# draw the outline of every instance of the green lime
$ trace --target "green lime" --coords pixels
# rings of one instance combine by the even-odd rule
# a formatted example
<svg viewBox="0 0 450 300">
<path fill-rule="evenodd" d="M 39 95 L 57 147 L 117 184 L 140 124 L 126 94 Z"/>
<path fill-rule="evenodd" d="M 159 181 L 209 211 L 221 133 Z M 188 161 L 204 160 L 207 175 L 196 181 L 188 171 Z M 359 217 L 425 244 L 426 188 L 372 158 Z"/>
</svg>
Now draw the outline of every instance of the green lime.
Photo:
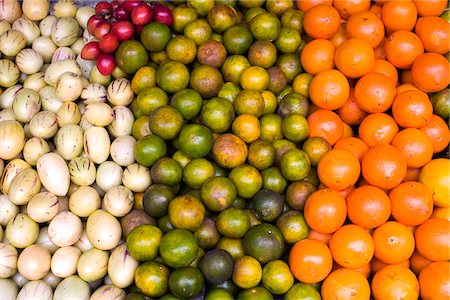
<svg viewBox="0 0 450 300">
<path fill-rule="evenodd" d="M 167 215 L 162 217 L 157 220 L 157 224 L 158 228 L 160 228 L 163 233 L 166 234 L 174 229 L 173 225 L 170 223 L 169 216 Z"/>
<path fill-rule="evenodd" d="M 223 237 L 222 236 L 216 246 L 217 249 L 222 249 L 228 252 L 233 258 L 234 259 L 236 259 L 243 256 L 244 252 L 242 244 L 242 239 L 238 239 Z"/>
<path fill-rule="evenodd" d="M 201 187 L 201 198 L 206 208 L 214 212 L 219 212 L 231 206 L 237 197 L 237 193 L 236 188 L 234 184 L 229 178 L 225 177 L 211 177 L 205 181 Z"/>
<path fill-rule="evenodd" d="M 188 68 L 182 63 L 175 61 L 167 61 L 160 65 L 157 71 L 156 76 L 156 81 L 159 87 L 160 87 L 166 92 L 171 94 L 175 93 L 184 89 L 188 86 L 190 77 Z"/>
<path fill-rule="evenodd" d="M 146 261 L 154 259 L 158 254 L 159 245 L 163 234 L 161 230 L 155 226 L 148 224 L 144 224 L 136 227 L 131 231 L 127 237 L 126 242 L 127 249 L 131 256 L 137 260 L 142 261 Z"/>
<path fill-rule="evenodd" d="M 170 186 L 174 186 L 180 183 L 182 179 L 183 169 L 177 161 L 169 157 L 163 157 L 154 162 L 150 170 L 152 182 L 158 184 L 162 184 Z"/>
<path fill-rule="evenodd" d="M 284 153 L 284 154 L 281 158 L 280 165 L 283 176 L 287 179 L 291 181 L 296 181 L 304 179 L 308 174 L 311 169 L 310 161 L 308 156 L 303 150 L 297 149 L 290 149 Z"/>
<path fill-rule="evenodd" d="M 159 136 L 165 140 L 171 140 L 177 137 L 184 123 L 184 119 L 181 113 L 175 108 L 166 104 L 165 106 L 161 106 L 152 111 L 149 117 L 149 127 L 152 133 Z"/>
<path fill-rule="evenodd" d="M 170 40 L 172 36 L 171 32 L 169 27 L 162 23 L 158 22 L 151 22 L 144 26 L 141 32 L 140 37 L 142 43 L 147 50 L 151 52 L 156 52 L 163 51 Z"/>
<path fill-rule="evenodd" d="M 206 156 L 210 152 L 212 148 L 213 143 L 213 139 L 211 131 L 205 126 L 198 124 L 190 124 L 184 126 L 181 131 L 179 136 L 180 146 L 181 150 L 188 156 L 192 158 L 197 158 Z"/>
<path fill-rule="evenodd" d="M 250 227 L 250 221 L 249 217 L 245 211 L 231 207 L 224 210 L 218 215 L 216 225 L 219 232 L 224 236 L 230 238 L 242 238 Z"/>
<path fill-rule="evenodd" d="M 209 40 L 210 40 L 211 36 L 213 32 L 211 27 L 209 23 L 204 19 L 198 19 L 191 22 L 186 25 L 183 32 L 184 36 L 193 41 L 195 44 L 197 46 Z"/>
<path fill-rule="evenodd" d="M 217 284 L 226 280 L 230 279 L 232 275 L 234 261 L 231 255 L 226 251 L 222 249 L 215 249 L 208 252 L 201 258 L 199 263 L 199 267 L 205 277 L 206 281 L 213 284 Z"/>
<path fill-rule="evenodd" d="M 145 88 L 141 90 L 136 99 L 139 108 L 144 115 L 149 115 L 152 111 L 161 106 L 167 105 L 169 101 L 168 95 L 165 91 L 158 87 L 152 87 L 148 88 Z"/>
<path fill-rule="evenodd" d="M 266 190 L 262 189 L 253 197 L 251 201 L 249 206 L 257 218 L 263 221 L 268 222 L 274 222 L 283 211 L 284 207 L 284 200 L 282 196 L 278 193 L 274 191 L 270 190 Z"/>
<path fill-rule="evenodd" d="M 214 300 L 218 299 L 223 300 L 234 300 L 233 295 L 225 289 L 221 288 L 214 288 L 210 290 L 205 294 L 205 300 Z"/>
<path fill-rule="evenodd" d="M 207 19 L 213 30 L 218 33 L 223 33 L 227 29 L 236 24 L 238 20 L 236 10 L 232 6 L 224 4 L 218 4 L 216 0 L 216 5 L 208 12 Z"/>
<path fill-rule="evenodd" d="M 302 150 L 307 154 L 310 160 L 312 166 L 317 166 L 320 159 L 325 154 L 332 149 L 332 148 L 327 140 L 321 137 L 316 136 L 318 137 L 310 137 L 305 140 L 302 146 Z"/>
<path fill-rule="evenodd" d="M 149 117 L 147 116 L 140 116 L 133 122 L 132 129 L 132 136 L 137 140 L 139 140 L 143 138 L 152 134 L 149 127 Z"/>
<path fill-rule="evenodd" d="M 266 264 L 263 269 L 262 282 L 265 288 L 273 294 L 277 295 L 281 295 L 286 293 L 290 289 L 294 283 L 294 278 L 287 263 L 281 260 L 273 260 Z"/>
<path fill-rule="evenodd" d="M 245 254 L 249 255 L 257 259 L 260 263 L 265 264 L 272 260 L 279 259 L 282 255 L 284 251 L 284 239 L 282 234 L 280 230 L 275 226 L 271 224 L 267 223 L 262 223 L 249 229 L 245 235 L 242 242 Z"/>
<path fill-rule="evenodd" d="M 145 167 L 150 167 L 157 160 L 165 156 L 167 151 L 166 145 L 163 139 L 156 135 L 150 135 L 141 139 L 136 143 L 134 151 L 134 155 L 137 162 L 141 165 Z"/>
<path fill-rule="evenodd" d="M 262 185 L 262 178 L 258 170 L 252 166 L 246 164 L 242 164 L 232 169 L 229 175 L 229 179 L 231 179 L 235 185 L 238 195 L 243 198 L 251 198 L 261 189 Z"/>
<path fill-rule="evenodd" d="M 298 241 L 307 238 L 309 232 L 309 228 L 304 218 L 302 212 L 293 210 L 283 213 L 278 219 L 276 225 L 279 228 L 283 235 L 285 242 L 289 244 L 293 244 Z"/>
<path fill-rule="evenodd" d="M 195 297 L 199 295 L 202 291 L 205 285 L 204 278 L 202 274 L 199 269 L 192 267 L 183 267 L 175 270 L 170 274 L 168 284 L 170 290 L 175 297 L 186 299 Z"/>
<path fill-rule="evenodd" d="M 198 19 L 198 15 L 194 8 L 191 7 L 186 4 L 180 4 L 182 5 L 178 5 L 172 10 L 173 20 L 173 27 L 174 31 L 178 33 L 182 33 L 186 25 L 191 22 L 197 19 Z"/>
<path fill-rule="evenodd" d="M 266 114 L 261 117 L 260 120 L 261 133 L 260 138 L 264 140 L 272 141 L 272 142 L 283 138 L 282 129 L 282 117 L 276 114 L 272 113 L 273 114 Z"/>
<path fill-rule="evenodd" d="M 200 228 L 205 216 L 205 209 L 203 205 L 200 200 L 193 196 L 187 194 L 178 196 L 169 203 L 168 210 L 169 219 L 172 225 L 176 228 L 186 229 L 187 230 L 194 231 Z"/>
<path fill-rule="evenodd" d="M 278 94 L 280 92 L 286 87 L 287 83 L 287 78 L 283 71 L 277 66 L 271 66 L 271 67 L 267 69 L 267 71 L 269 75 L 269 81 L 268 90 L 274 93 L 274 94 Z"/>
<path fill-rule="evenodd" d="M 259 170 L 263 170 L 272 166 L 275 160 L 275 149 L 270 141 L 260 139 L 250 144 L 248 154 L 248 163 L 254 167 Z"/>
<path fill-rule="evenodd" d="M 156 87 L 156 69 L 150 66 L 144 66 L 139 69 L 134 75 L 132 79 L 131 84 L 132 89 L 135 94 L 139 94 L 144 88 Z"/>
<path fill-rule="evenodd" d="M 240 292 L 237 298 L 237 300 L 273 300 L 274 298 L 272 294 L 265 288 L 260 286 L 257 286 L 252 288 L 244 290 Z"/>
<path fill-rule="evenodd" d="M 200 189 L 205 181 L 209 179 L 214 176 L 214 171 L 215 171 L 214 167 L 211 162 L 204 158 L 194 158 L 184 167 L 183 172 L 183 180 L 188 187 L 195 189 Z"/>
<path fill-rule="evenodd" d="M 121 42 L 115 53 L 115 57 L 116 65 L 126 73 L 129 74 L 134 74 L 140 68 L 146 65 L 148 61 L 148 55 L 147 51 L 141 43 L 135 40 L 129 40 L 127 41 Z"/>
<path fill-rule="evenodd" d="M 175 197 L 175 193 L 173 189 L 167 185 L 159 184 L 152 184 L 145 192 L 143 196 L 143 204 L 145 212 L 151 216 L 155 218 L 160 218 L 167 215 L 169 202 Z"/>
<path fill-rule="evenodd" d="M 201 116 L 203 124 L 209 128 L 212 132 L 217 133 L 222 133 L 226 131 L 230 128 L 235 116 L 235 112 L 233 106 L 231 102 L 224 98 L 216 97 L 205 101 L 202 108 L 201 112 Z"/>
<path fill-rule="evenodd" d="M 301 33 L 303 33 L 303 18 L 304 14 L 302 11 L 295 9 L 290 9 L 286 11 L 281 15 L 281 24 L 283 27 L 287 27 L 292 28 L 297 30 Z"/>
<path fill-rule="evenodd" d="M 161 297 L 167 292 L 168 288 L 169 270 L 164 264 L 152 261 L 148 261 L 140 265 L 137 269 L 135 273 L 135 283 L 138 289 L 143 293 L 148 296 L 153 297 Z"/>
<path fill-rule="evenodd" d="M 216 96 L 222 88 L 223 84 L 224 84 L 222 76 L 219 70 L 215 68 L 208 65 L 199 65 L 192 70 L 190 80 L 190 87 L 200 93 L 200 94 L 204 99 L 208 99 Z"/>
<path fill-rule="evenodd" d="M 292 141 L 285 139 L 279 139 L 274 141 L 273 142 L 273 146 L 275 150 L 276 159 L 275 164 L 279 166 L 280 164 L 281 158 L 287 150 L 294 149 L 298 148 L 297 147 Z"/>
<path fill-rule="evenodd" d="M 271 42 L 267 40 L 256 40 L 250 47 L 248 51 L 248 55 L 249 60 L 252 65 L 259 66 L 267 69 L 273 65 L 276 61 L 277 57 L 277 47 Z"/>
<path fill-rule="evenodd" d="M 244 89 L 237 95 L 235 100 L 233 104 L 237 115 L 246 114 L 251 114 L 257 117 L 259 117 L 263 114 L 264 110 L 265 102 L 264 104 L 264 99 L 259 91 L 250 89 Z"/>
<path fill-rule="evenodd" d="M 217 229 L 214 220 L 208 217 L 206 217 L 203 222 L 199 229 L 197 229 L 194 233 L 196 238 L 198 242 L 199 247 L 206 250 L 211 249 L 216 246 L 220 238 L 220 234 Z"/>
<path fill-rule="evenodd" d="M 236 97 L 242 90 L 242 89 L 239 85 L 232 82 L 226 82 L 223 86 L 221 90 L 219 91 L 218 96 L 219 97 L 226 99 L 230 102 L 232 103 L 234 102 Z"/>
<path fill-rule="evenodd" d="M 165 234 L 161 240 L 159 248 L 159 252 L 164 262 L 169 266 L 176 268 L 178 268 L 187 266 L 196 258 L 198 250 L 198 245 L 195 238 L 194 234 L 192 232 L 182 229 L 173 229 Z"/>
<path fill-rule="evenodd" d="M 203 104 L 203 100 L 200 94 L 196 91 L 192 89 L 182 89 L 173 95 L 170 101 L 170 105 L 176 108 L 183 116 L 186 120 L 190 120 L 197 116 L 201 110 L 202 104 Z"/>
<path fill-rule="evenodd" d="M 175 61 L 179 62 L 182 64 L 188 64 L 194 61 L 196 57 L 197 47 L 195 43 L 190 39 L 184 36 L 179 35 L 169 41 L 165 50 L 169 59 Z"/>
<path fill-rule="evenodd" d="M 439 92 L 430 95 L 430 100 L 433 106 L 433 112 L 439 116 L 444 119 L 448 119 L 450 114 L 450 89 L 447 88 Z"/>
<path fill-rule="evenodd" d="M 276 47 L 277 50 L 282 53 L 295 53 L 298 49 L 300 47 L 301 41 L 301 36 L 299 31 L 295 29 L 287 27 L 281 27 L 280 33 L 277 39 L 276 39 L 274 43 Z"/>
<path fill-rule="evenodd" d="M 246 69 L 252 66 L 246 57 L 242 55 L 232 55 L 227 57 L 224 63 L 221 68 L 221 70 L 223 77 L 227 82 L 231 82 L 237 85 L 239 84 L 241 76 L 245 69 Z"/>
<path fill-rule="evenodd" d="M 282 127 L 283 135 L 289 140 L 296 142 L 300 142 L 304 140 L 308 137 L 309 130 L 307 121 L 305 117 L 297 113 L 291 113 L 285 117 L 282 122 Z"/>
<path fill-rule="evenodd" d="M 281 194 L 285 192 L 286 188 L 287 188 L 288 182 L 282 175 L 281 170 L 277 167 L 273 166 L 275 167 L 270 167 L 261 171 L 261 173 L 263 181 L 263 188 L 266 189 L 272 190 L 276 192 Z"/>
<path fill-rule="evenodd" d="M 253 42 L 253 38 L 252 34 L 248 29 L 240 25 L 236 25 L 229 28 L 224 32 L 223 37 L 223 42 L 229 54 L 245 54 Z"/>
<path fill-rule="evenodd" d="M 267 12 L 259 14 L 253 18 L 250 22 L 250 26 L 249 27 L 252 34 L 255 39 L 260 40 L 276 40 L 280 32 L 281 24 L 279 19 L 271 13 Z"/>
<path fill-rule="evenodd" d="M 208 12 L 213 8 L 215 4 L 214 0 L 187 0 L 187 4 L 193 8 L 194 8 L 197 13 L 201 16 L 203 17 L 207 16 Z"/>
<path fill-rule="evenodd" d="M 320 300 L 321 298 L 320 294 L 311 284 L 301 283 L 295 283 L 291 288 L 285 295 L 284 298 L 286 300 Z"/>
<path fill-rule="evenodd" d="M 282 70 L 286 75 L 289 83 L 291 83 L 294 78 L 303 71 L 302 67 L 301 67 L 299 55 L 291 53 L 287 53 L 289 54 L 285 54 L 279 55 L 277 60 L 275 64 L 276 65 L 282 69 Z"/>
<path fill-rule="evenodd" d="M 281 100 L 278 107 L 277 112 L 280 116 L 285 117 L 290 114 L 292 113 L 296 113 L 301 115 L 305 117 L 307 114 L 309 107 L 309 103 L 307 98 L 297 93 L 291 92 L 284 96 Z"/>
</svg>

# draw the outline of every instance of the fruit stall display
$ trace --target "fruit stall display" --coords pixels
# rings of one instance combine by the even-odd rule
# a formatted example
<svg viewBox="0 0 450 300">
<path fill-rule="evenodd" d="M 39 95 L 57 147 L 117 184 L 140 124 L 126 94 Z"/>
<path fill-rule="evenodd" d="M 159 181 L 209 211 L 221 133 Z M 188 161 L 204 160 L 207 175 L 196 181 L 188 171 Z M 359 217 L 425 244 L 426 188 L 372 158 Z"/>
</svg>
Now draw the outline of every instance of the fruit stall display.
<svg viewBox="0 0 450 300">
<path fill-rule="evenodd" d="M 450 299 L 450 232 L 449 85 L 450 15 L 447 0 L 390 1 L 386 0 L 209 0 L 165 1 L 131 0 L 96 1 L 0 0 L 0 299 L 108 299 L 376 299 Z"/>
</svg>

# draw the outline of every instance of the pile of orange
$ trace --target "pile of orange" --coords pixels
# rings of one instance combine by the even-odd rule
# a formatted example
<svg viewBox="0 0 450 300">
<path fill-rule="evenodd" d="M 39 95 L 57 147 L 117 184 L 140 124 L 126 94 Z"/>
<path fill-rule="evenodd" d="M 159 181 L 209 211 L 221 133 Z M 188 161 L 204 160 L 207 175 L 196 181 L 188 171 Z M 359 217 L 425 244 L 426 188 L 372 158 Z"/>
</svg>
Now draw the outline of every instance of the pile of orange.
<svg viewBox="0 0 450 300">
<path fill-rule="evenodd" d="M 308 87 L 309 96 L 312 103 L 308 113 L 309 137 L 317 136 L 326 140 L 332 149 L 323 153 L 318 159 L 317 172 L 322 185 L 307 200 L 304 206 L 304 216 L 311 231 L 308 238 L 297 242 L 290 251 L 289 264 L 292 274 L 301 282 L 312 284 L 322 282 L 321 293 L 323 299 L 435 299 L 450 299 L 450 161 L 448 157 L 450 134 L 448 123 L 437 113 L 430 100 L 431 95 L 447 88 L 450 82 L 450 66 L 448 53 L 450 49 L 450 22 L 441 16 L 449 3 L 445 0 L 404 0 L 398 1 L 376 0 L 302 0 L 296 2 L 297 8 L 304 12 L 304 29 L 310 40 L 300 54 L 302 66 L 312 77 Z"/>
</svg>

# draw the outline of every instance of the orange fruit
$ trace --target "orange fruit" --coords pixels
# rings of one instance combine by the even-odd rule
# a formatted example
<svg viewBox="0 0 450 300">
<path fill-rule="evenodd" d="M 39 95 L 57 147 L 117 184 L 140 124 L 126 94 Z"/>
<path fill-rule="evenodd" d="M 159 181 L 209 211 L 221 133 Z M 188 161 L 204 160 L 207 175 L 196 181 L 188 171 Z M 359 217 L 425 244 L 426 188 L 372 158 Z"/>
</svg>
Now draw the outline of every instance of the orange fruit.
<svg viewBox="0 0 450 300">
<path fill-rule="evenodd" d="M 415 246 L 413 233 L 406 226 L 399 222 L 393 221 L 388 221 L 375 229 L 372 234 L 375 246 L 374 256 L 380 260 L 388 264 L 397 264 L 410 258 L 410 257 L 414 251 Z"/>
<path fill-rule="evenodd" d="M 419 275 L 421 270 L 429 264 L 431 263 L 431 261 L 427 259 L 417 252 L 417 250 L 415 250 L 413 254 L 410 258 L 410 266 L 411 270 L 416 274 L 417 277 Z"/>
<path fill-rule="evenodd" d="M 337 33 L 332 37 L 328 39 L 328 40 L 332 42 L 332 44 L 336 47 L 338 47 L 344 42 L 348 39 L 346 32 L 343 26 L 345 24 L 342 24 L 339 28 Z"/>
<path fill-rule="evenodd" d="M 446 122 L 440 117 L 438 115 L 432 114 L 428 121 L 426 125 L 420 128 L 430 139 L 432 143 L 433 148 L 433 152 L 436 153 L 440 152 L 447 148 L 450 141 L 450 131 L 448 126 Z"/>
<path fill-rule="evenodd" d="M 321 233 L 332 233 L 339 229 L 345 222 L 347 211 L 345 199 L 340 195 L 338 191 L 328 188 L 325 189 L 317 190 L 310 195 L 306 201 L 304 208 L 304 216 L 307 223 L 310 228 Z"/>
<path fill-rule="evenodd" d="M 385 34 L 384 24 L 380 18 L 374 13 L 370 11 L 365 10 L 352 14 L 348 20 L 346 24 L 346 28 L 345 30 L 348 38 L 355 38 L 364 40 L 368 42 L 371 46 L 373 48 L 377 47 L 381 42 Z"/>
<path fill-rule="evenodd" d="M 433 211 L 433 202 L 431 190 L 428 187 L 421 183 L 416 181 L 410 181 L 402 183 L 390 191 L 389 196 L 391 203 L 391 212 L 394 219 L 399 222 L 407 226 L 414 226 L 419 225 L 429 219 Z"/>
<path fill-rule="evenodd" d="M 386 55 L 387 60 L 392 63 L 396 67 L 402 69 L 409 69 L 412 65 L 416 58 L 424 53 L 424 48 L 422 42 L 419 37 L 415 34 L 409 31 L 403 30 L 395 31 L 388 36 L 384 45 L 384 51 Z"/>
<path fill-rule="evenodd" d="M 364 185 L 357 188 L 350 192 L 346 199 L 348 215 L 351 222 L 362 227 L 362 228 L 371 229 L 379 226 L 385 223 L 389 219 L 391 212 L 391 203 L 389 197 L 383 190 L 371 185 Z"/>
<path fill-rule="evenodd" d="M 328 277 L 323 281 L 321 288 L 321 296 L 323 300 L 334 299 L 369 299 L 371 294 L 369 282 L 365 276 L 356 270 L 352 269 L 345 268 L 341 268 L 334 271 L 330 273 Z"/>
<path fill-rule="evenodd" d="M 356 268 L 352 269 L 362 274 L 365 278 L 369 278 L 369 277 L 371 273 L 371 264 L 369 263 L 359 268 Z M 344 269 L 343 267 L 335 263 L 333 267 L 333 271 L 336 270 L 340 269 Z M 346 269 L 348 269 L 347 267 Z"/>
<path fill-rule="evenodd" d="M 323 71 L 333 69 L 335 65 L 334 64 L 334 56 L 336 48 L 331 41 L 324 39 L 315 39 L 305 45 L 301 52 L 300 57 L 301 64 L 304 70 L 311 75 L 315 75 Z"/>
<path fill-rule="evenodd" d="M 320 4 L 312 7 L 305 12 L 303 20 L 303 28 L 308 36 L 314 39 L 328 39 L 335 35 L 339 28 L 341 24 L 341 18 L 338 12 L 334 7 L 324 4 Z"/>
<path fill-rule="evenodd" d="M 369 72 L 361 77 L 356 84 L 355 89 L 355 98 L 358 105 L 364 111 L 371 113 L 378 113 L 386 111 L 390 108 L 394 100 L 396 93 L 396 88 L 394 82 L 386 75 L 376 72 Z"/>
<path fill-rule="evenodd" d="M 388 264 L 374 257 L 371 262 L 371 271 L 373 275 L 383 268 L 389 265 L 396 265 L 408 268 L 410 267 L 410 260 L 408 259 L 397 264 Z"/>
<path fill-rule="evenodd" d="M 369 148 L 369 147 L 364 141 L 359 138 L 355 137 L 343 137 L 334 145 L 333 149 L 339 149 L 346 150 L 354 154 L 356 158 L 357 158 L 360 162 L 364 154 Z"/>
<path fill-rule="evenodd" d="M 331 271 L 333 264 L 332 254 L 327 245 L 320 241 L 311 239 L 304 239 L 295 243 L 290 252 L 288 261 L 291 271 L 295 278 L 302 282 L 311 284 L 319 282 L 325 279 Z"/>
<path fill-rule="evenodd" d="M 446 261 L 440 261 L 438 262 L 433 262 L 424 267 L 420 273 L 418 277 L 420 290 L 420 295 L 422 299 L 450 299 L 450 262 Z"/>
<path fill-rule="evenodd" d="M 307 118 L 309 131 L 309 137 L 319 136 L 325 139 L 332 146 L 343 136 L 344 130 L 343 122 L 335 112 L 328 110 L 320 109 L 310 114 Z"/>
<path fill-rule="evenodd" d="M 416 181 L 418 180 L 421 168 L 412 168 L 408 167 L 407 170 L 407 172 L 403 181 L 403 182 L 412 181 Z"/>
<path fill-rule="evenodd" d="M 414 237 L 416 242 L 416 248 L 419 253 L 424 257 L 432 261 L 436 261 L 449 260 L 450 258 L 450 221 L 440 218 L 431 218 L 426 221 L 417 227 L 414 233 Z"/>
<path fill-rule="evenodd" d="M 330 238 L 331 240 L 332 235 L 331 233 L 327 234 L 323 233 L 321 233 L 312 229 L 311 229 L 308 234 L 308 239 L 311 239 L 320 241 L 326 244 L 327 246 L 329 243 Z"/>
<path fill-rule="evenodd" d="M 371 284 L 372 295 L 375 300 L 392 300 L 396 299 L 411 300 L 415 300 L 419 298 L 419 283 L 416 277 L 412 271 L 405 267 L 396 265 L 390 265 L 385 267 L 376 273 L 373 278 Z"/>
<path fill-rule="evenodd" d="M 383 59 L 376 59 L 374 65 L 374 69 L 373 67 L 372 72 L 380 73 L 385 75 L 389 77 L 393 82 L 395 86 L 397 86 L 398 80 L 398 74 L 397 70 L 394 65 L 387 60 Z"/>
<path fill-rule="evenodd" d="M 369 10 L 371 2 L 370 0 L 353 0 L 339 1 L 333 1 L 333 5 L 337 10 L 343 19 L 347 20 L 352 15 L 355 13 Z"/>
<path fill-rule="evenodd" d="M 433 155 L 433 149 L 431 141 L 426 134 L 419 129 L 415 128 L 407 128 L 400 131 L 394 138 L 391 144 L 397 148 L 406 155 L 407 161 L 407 166 L 411 168 L 419 168 L 423 166 L 431 160 Z"/>
<path fill-rule="evenodd" d="M 386 55 L 384 51 L 384 46 L 386 41 L 386 37 L 383 37 L 382 41 L 380 43 L 377 47 L 374 48 L 375 59 L 386 59 Z"/>
<path fill-rule="evenodd" d="M 432 160 L 425 165 L 421 170 L 418 181 L 419 181 L 426 185 L 433 193 L 433 197 L 434 205 L 438 207 L 450 207 L 450 160 L 446 158 L 438 158 Z"/>
<path fill-rule="evenodd" d="M 376 3 L 372 3 L 370 7 L 369 11 L 373 13 L 378 17 L 381 19 L 382 7 L 382 6 Z"/>
<path fill-rule="evenodd" d="M 442 90 L 449 85 L 450 81 L 450 64 L 448 60 L 443 56 L 437 53 L 429 52 L 421 55 L 417 57 L 412 65 L 411 69 L 412 77 L 413 82 L 418 88 L 427 93 L 432 93 L 437 92 Z"/>
<path fill-rule="evenodd" d="M 411 31 L 414 27 L 417 17 L 417 9 L 413 2 L 409 1 L 397 0 L 399 1 L 386 1 L 382 6 L 381 13 L 381 17 L 387 32 L 388 33 L 400 30 L 404 30 Z"/>
<path fill-rule="evenodd" d="M 378 144 L 390 144 L 395 136 L 399 132 L 399 128 L 393 117 L 385 113 L 374 113 L 370 114 L 363 119 L 358 129 L 359 137 L 370 147 L 374 146 Z"/>
<path fill-rule="evenodd" d="M 337 109 L 345 104 L 350 94 L 350 86 L 348 81 L 344 74 L 337 70 L 333 69 L 323 71 L 314 76 L 309 85 L 309 95 L 312 102 L 319 108 L 333 110 Z"/>
<path fill-rule="evenodd" d="M 351 269 L 362 267 L 371 261 L 374 254 L 374 242 L 368 231 L 357 225 L 349 224 L 341 227 L 334 233 L 329 242 L 329 247 L 331 251 L 334 261 L 341 266 L 347 268 L 353 268 Z"/>
<path fill-rule="evenodd" d="M 433 108 L 431 103 L 427 94 L 419 90 L 409 90 L 400 93 L 396 96 L 392 105 L 392 114 L 395 120 L 400 126 L 405 127 L 410 127 L 419 128 L 425 126 L 431 116 L 433 112 Z"/>
<path fill-rule="evenodd" d="M 419 90 L 414 84 L 410 83 L 403 83 L 397 86 L 397 95 L 405 91 L 412 90 Z"/>
<path fill-rule="evenodd" d="M 419 37 L 422 41 L 424 48 L 428 52 L 435 52 L 443 55 L 450 51 L 450 30 L 448 22 L 442 18 L 437 16 L 427 16 L 425 17 L 420 17 L 417 21 L 415 27 L 415 32 Z"/>
<path fill-rule="evenodd" d="M 347 40 L 338 47 L 337 48 L 335 54 L 335 62 L 336 68 L 340 70 L 344 75 L 350 78 L 358 78 L 369 72 L 373 69 L 375 58 L 374 51 L 368 41 L 361 39 L 352 38 Z"/>
<path fill-rule="evenodd" d="M 367 116 L 367 112 L 361 109 L 357 103 L 354 94 L 354 88 L 350 88 L 350 95 L 346 102 L 340 107 L 336 110 L 337 113 L 344 123 L 351 125 L 357 125 Z"/>
<path fill-rule="evenodd" d="M 301 1 L 296 1 L 297 8 L 303 12 L 305 12 L 309 10 L 312 7 L 320 4 L 332 6 L 333 0 L 303 0 Z"/>
<path fill-rule="evenodd" d="M 421 16 L 438 16 L 442 14 L 448 4 L 448 1 L 444 0 L 429 0 L 425 1 L 419 0 L 413 0 L 413 2 L 417 8 L 418 15 Z"/>
<path fill-rule="evenodd" d="M 361 168 L 364 179 L 370 184 L 383 189 L 391 189 L 401 183 L 406 174 L 407 168 L 407 159 L 403 153 L 395 147 L 391 145 L 379 144 L 369 149 L 364 155 L 361 162 Z"/>
<path fill-rule="evenodd" d="M 361 167 L 358 158 L 350 151 L 339 149 L 333 149 L 324 154 L 324 155 L 319 161 L 317 168 L 317 173 L 321 182 L 330 188 L 340 191 L 354 185 L 357 181 L 360 175 Z"/>
</svg>

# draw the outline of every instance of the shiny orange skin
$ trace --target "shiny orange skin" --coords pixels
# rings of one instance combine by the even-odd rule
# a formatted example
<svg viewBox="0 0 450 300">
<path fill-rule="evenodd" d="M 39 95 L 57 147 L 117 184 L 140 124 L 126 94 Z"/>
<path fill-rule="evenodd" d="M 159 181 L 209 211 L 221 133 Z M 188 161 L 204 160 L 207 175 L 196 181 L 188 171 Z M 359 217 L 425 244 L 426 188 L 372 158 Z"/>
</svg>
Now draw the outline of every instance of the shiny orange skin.
<svg viewBox="0 0 450 300">
<path fill-rule="evenodd" d="M 360 175 L 361 170 L 359 161 L 352 152 L 340 149 L 332 149 L 326 153 L 319 161 L 317 168 L 317 173 L 321 182 L 326 185 L 326 186 L 339 191 L 344 190 L 356 183 Z"/>
<path fill-rule="evenodd" d="M 419 253 L 424 257 L 432 261 L 441 261 L 450 259 L 450 231 L 448 230 L 450 227 L 450 221 L 440 218 L 430 218 L 416 228 L 414 235 L 416 242 L 416 248 Z"/>
<path fill-rule="evenodd" d="M 399 125 L 403 127 L 408 127 L 419 128 L 425 126 L 431 117 L 433 111 L 433 107 L 431 103 L 427 94 L 419 90 L 409 90 L 400 93 L 396 95 L 392 105 L 392 114 L 394 118 Z"/>
<path fill-rule="evenodd" d="M 317 190 L 310 195 L 307 200 L 304 207 L 304 217 L 309 227 L 318 232 L 327 234 L 332 233 L 339 229 L 344 224 L 347 213 L 346 203 L 344 197 L 341 196 L 338 191 L 328 188 L 325 189 Z"/>
<path fill-rule="evenodd" d="M 406 174 L 407 168 L 407 160 L 404 154 L 394 146 L 387 144 L 380 144 L 372 147 L 364 154 L 361 163 L 362 175 L 367 182 L 382 189 L 391 189 L 393 188 L 402 182 Z"/>
<path fill-rule="evenodd" d="M 359 268 L 369 263 L 372 259 L 374 252 L 374 242 L 369 232 L 360 226 L 352 224 L 348 224 L 343 226 L 335 232 L 330 240 L 329 245 L 334 261 L 343 267 L 348 268 Z"/>
<path fill-rule="evenodd" d="M 379 113 L 387 111 L 391 106 L 394 100 L 396 93 L 396 88 L 394 83 L 388 76 L 381 73 L 373 72 L 369 72 L 360 78 L 356 84 L 355 89 L 355 98 L 359 107 L 365 111 L 371 113 Z"/>
<path fill-rule="evenodd" d="M 377 47 L 381 42 L 384 36 L 385 29 L 382 20 L 374 13 L 370 11 L 361 11 L 351 15 L 346 24 L 346 33 L 349 38 L 356 38 L 366 40 L 371 46 L 373 48 Z"/>
<path fill-rule="evenodd" d="M 351 192 L 346 198 L 348 214 L 349 219 L 355 224 L 367 229 L 375 228 L 385 223 L 389 219 L 391 212 L 391 203 L 387 194 L 381 189 L 371 185 L 363 185 L 365 186 L 360 186 Z"/>
<path fill-rule="evenodd" d="M 435 52 L 443 55 L 450 51 L 450 28 L 448 22 L 442 18 L 435 16 L 428 16 L 424 17 L 420 17 L 417 21 L 415 27 L 415 32 L 421 39 L 423 43 L 424 47 L 427 52 Z"/>
<path fill-rule="evenodd" d="M 333 264 L 332 254 L 327 245 L 320 241 L 309 239 L 304 239 L 295 243 L 290 252 L 288 261 L 289 263 L 290 269 L 295 278 L 305 283 L 316 283 L 321 281 L 327 277 L 331 271 Z"/>
<path fill-rule="evenodd" d="M 328 39 L 332 37 L 338 30 L 340 26 L 341 22 L 341 18 L 338 12 L 334 7 L 327 5 L 323 4 L 319 4 L 310 8 L 305 12 L 303 20 L 303 27 L 307 35 L 314 39 Z"/>
<path fill-rule="evenodd" d="M 409 31 L 403 30 L 399 30 L 392 33 L 388 36 L 384 45 L 384 51 L 386 55 L 387 60 L 392 63 L 396 67 L 402 69 L 409 69 L 412 65 L 416 58 L 424 53 L 424 48 L 421 40 L 416 34 Z"/>
<path fill-rule="evenodd" d="M 450 62 L 443 56 L 437 53 L 429 52 L 421 55 L 417 57 L 412 65 L 411 69 L 412 77 L 413 82 L 418 88 L 427 93 L 432 93 L 437 92 L 442 90 L 450 84 Z"/>
<path fill-rule="evenodd" d="M 375 55 L 373 50 L 370 44 L 366 41 L 361 39 L 357 39 L 353 38 L 347 40 L 338 47 L 337 48 L 335 54 L 335 64 L 337 69 L 338 69 L 349 78 L 358 78 L 369 72 L 373 69 L 375 59 Z"/>
<path fill-rule="evenodd" d="M 393 218 L 399 222 L 407 226 L 417 226 L 429 219 L 433 211 L 433 200 L 431 191 L 428 187 L 421 183 L 416 181 L 411 181 L 402 183 L 390 191 L 389 196 L 391 203 L 391 209 Z"/>
</svg>

